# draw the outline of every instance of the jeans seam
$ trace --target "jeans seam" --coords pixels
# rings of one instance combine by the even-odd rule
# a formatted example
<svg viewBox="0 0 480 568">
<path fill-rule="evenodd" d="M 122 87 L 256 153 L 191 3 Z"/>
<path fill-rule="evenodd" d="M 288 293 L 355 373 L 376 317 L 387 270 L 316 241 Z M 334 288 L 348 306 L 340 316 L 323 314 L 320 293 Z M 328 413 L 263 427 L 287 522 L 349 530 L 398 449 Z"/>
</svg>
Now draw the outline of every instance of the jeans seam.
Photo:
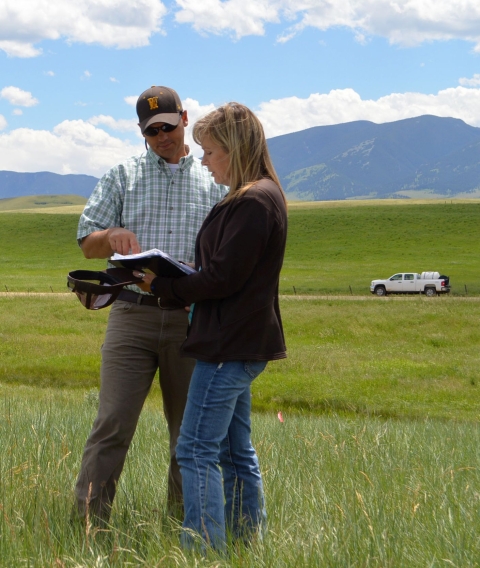
<svg viewBox="0 0 480 568">
<path fill-rule="evenodd" d="M 217 367 L 214 373 L 211 374 L 209 378 L 208 386 L 205 390 L 203 399 L 202 400 L 201 408 L 195 430 L 195 435 L 193 447 L 193 455 L 197 476 L 199 480 L 199 495 L 200 499 L 199 506 L 202 521 L 205 517 L 205 502 L 206 486 L 203 484 L 207 481 L 201 479 L 200 470 L 198 462 L 197 449 L 199 428 L 203 418 L 205 403 L 206 400 L 210 391 L 212 382 L 217 372 L 224 365 L 221 362 Z M 208 534 L 205 534 L 205 540 L 209 543 L 209 538 Z M 208 476 L 208 469 L 207 471 L 207 478 Z"/>
<path fill-rule="evenodd" d="M 239 479 L 237 470 L 236 466 L 231 457 L 231 450 L 230 437 L 227 431 L 226 439 L 228 447 L 228 453 L 229 461 L 231 465 L 234 472 L 235 479 L 234 484 L 232 497 L 233 501 L 232 513 L 233 517 L 231 520 L 231 528 L 234 532 L 235 530 L 240 518 L 240 498 Z"/>
</svg>

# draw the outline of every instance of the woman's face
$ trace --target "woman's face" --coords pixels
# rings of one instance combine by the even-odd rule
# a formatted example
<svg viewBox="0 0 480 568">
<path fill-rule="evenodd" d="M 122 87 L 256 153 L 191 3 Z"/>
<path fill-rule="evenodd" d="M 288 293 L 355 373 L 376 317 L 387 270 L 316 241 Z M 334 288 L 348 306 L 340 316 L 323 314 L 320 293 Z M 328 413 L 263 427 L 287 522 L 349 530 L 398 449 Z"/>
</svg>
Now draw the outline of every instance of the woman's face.
<svg viewBox="0 0 480 568">
<path fill-rule="evenodd" d="M 202 164 L 207 167 L 217 184 L 221 184 L 229 186 L 229 176 L 227 171 L 229 163 L 228 154 L 219 146 L 211 141 L 210 137 L 206 136 L 202 141 L 201 147 L 202 147 L 204 154 L 202 160 Z"/>
</svg>

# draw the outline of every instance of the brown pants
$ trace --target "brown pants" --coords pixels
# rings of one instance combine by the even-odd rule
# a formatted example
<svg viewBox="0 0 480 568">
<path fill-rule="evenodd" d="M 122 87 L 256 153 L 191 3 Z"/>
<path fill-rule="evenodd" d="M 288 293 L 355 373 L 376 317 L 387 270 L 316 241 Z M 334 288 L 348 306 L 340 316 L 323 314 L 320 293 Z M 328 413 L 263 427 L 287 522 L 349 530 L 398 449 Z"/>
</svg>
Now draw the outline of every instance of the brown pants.
<svg viewBox="0 0 480 568">
<path fill-rule="evenodd" d="M 187 313 L 183 310 L 164 310 L 150 306 L 143 306 L 117 300 L 112 306 L 102 352 L 101 384 L 99 410 L 85 448 L 75 490 L 76 496 L 76 509 L 79 516 L 84 517 L 88 506 L 90 513 L 104 521 L 108 521 L 119 478 L 123 468 L 129 446 L 133 437 L 141 410 L 158 367 L 163 401 L 163 406 L 170 437 L 170 462 L 168 476 L 167 508 L 169 513 L 178 517 L 182 510 L 182 488 L 180 471 L 175 456 L 175 450 L 187 397 L 188 388 L 195 360 L 179 357 L 179 349 L 186 336 L 187 326 Z"/>
</svg>

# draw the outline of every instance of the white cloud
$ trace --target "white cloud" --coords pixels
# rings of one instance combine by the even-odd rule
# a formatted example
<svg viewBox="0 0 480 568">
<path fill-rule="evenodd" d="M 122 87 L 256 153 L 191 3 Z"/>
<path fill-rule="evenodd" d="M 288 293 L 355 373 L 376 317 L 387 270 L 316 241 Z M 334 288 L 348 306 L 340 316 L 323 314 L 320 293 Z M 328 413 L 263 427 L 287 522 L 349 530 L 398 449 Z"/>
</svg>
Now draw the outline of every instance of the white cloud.
<svg viewBox="0 0 480 568">
<path fill-rule="evenodd" d="M 0 4 L 0 49 L 12 57 L 34 57 L 40 55 L 42 50 L 34 46 L 44 40 L 57 40 L 63 38 L 67 41 L 102 45 L 106 47 L 131 48 L 148 45 L 150 36 L 161 31 L 162 20 L 166 13 L 166 6 L 159 0 L 77 0 L 73 3 L 69 0 L 25 0 L 21 2 L 14 0 L 3 0 Z"/>
<path fill-rule="evenodd" d="M 375 100 L 364 100 L 352 89 L 334 90 L 324 94 L 315 93 L 304 99 L 292 97 L 264 102 L 255 110 L 263 124 L 268 138 L 321 125 L 327 125 L 360 120 L 367 120 L 377 123 L 389 122 L 426 114 L 459 118 L 471 125 L 480 127 L 480 88 L 468 88 L 460 86 L 428 95 L 420 93 L 394 93 Z M 119 120 L 109 116 L 99 115 L 87 120 L 64 121 L 50 132 L 23 128 L 0 134 L 0 170 L 29 171 L 50 171 L 61 174 L 72 173 L 90 174 L 99 177 L 114 165 L 128 157 L 139 154 L 144 148 L 136 122 L 136 118 Z M 193 143 L 191 133 L 194 122 L 215 108 L 213 104 L 202 105 L 194 99 L 185 99 L 183 103 L 190 121 L 186 131 L 186 141 L 196 156 L 201 156 L 201 149 Z M 101 129 L 100 124 L 120 132 L 136 132 L 139 140 L 138 145 L 111 135 Z M 8 126 L 5 118 L 0 114 L 0 131 Z"/>
<path fill-rule="evenodd" d="M 282 2 L 263 0 L 205 0 L 201 2 L 197 0 L 176 0 L 177 5 L 182 9 L 176 13 L 175 19 L 180 24 L 190 23 L 196 31 L 203 33 L 207 32 L 215 34 L 219 34 L 232 31 L 237 38 L 249 35 L 264 35 L 264 23 L 278 23 L 280 20 L 278 4 Z"/>
<path fill-rule="evenodd" d="M 287 22 L 289 27 L 282 31 L 277 41 L 285 42 L 305 28 L 312 27 L 322 30 L 338 27 L 350 28 L 358 41 L 364 43 L 369 35 L 385 36 L 393 44 L 412 46 L 426 41 L 460 39 L 477 43 L 476 50 L 480 51 L 480 3 L 476 0 L 339 0 L 328 0 L 205 0 L 175 0 L 180 9 L 175 16 L 177 22 L 191 24 L 199 33 L 231 33 L 238 38 L 248 35 L 264 35 L 265 25 L 270 23 Z"/>
<path fill-rule="evenodd" d="M 104 125 L 111 129 L 115 131 L 126 132 L 139 132 L 138 123 L 137 119 L 114 119 L 113 117 L 104 115 L 99 115 L 89 119 L 88 123 L 92 124 L 95 126 L 100 125 Z"/>
<path fill-rule="evenodd" d="M 30 92 L 22 90 L 17 87 L 13 86 L 9 86 L 3 88 L 0 92 L 0 97 L 5 99 L 13 105 L 19 106 L 30 107 L 37 105 L 39 101 L 35 98 L 34 98 Z"/>
<path fill-rule="evenodd" d="M 33 172 L 46 171 L 62 174 L 74 173 L 89 174 L 99 177 L 115 164 L 131 156 L 139 154 L 142 150 L 142 145 L 133 145 L 127 141 L 110 136 L 104 131 L 86 122 L 79 120 L 65 121 L 56 126 L 53 131 L 35 130 L 25 128 L 17 129 L 5 134 L 0 134 L 0 170 L 25 171 Z"/>
<path fill-rule="evenodd" d="M 341 27 L 351 30 L 358 42 L 365 43 L 371 35 L 385 37 L 393 44 L 412 46 L 426 41 L 459 39 L 476 43 L 475 51 L 480 52 L 480 3 L 475 0 L 203 0 L 175 0 L 176 6 L 175 19 L 178 24 L 190 24 L 200 34 L 230 34 L 237 39 L 250 35 L 263 35 L 267 25 L 281 24 L 278 41 L 286 42 L 308 26 L 322 30 Z M 54 0 L 23 0 L 3 0 L 0 4 L 0 49 L 12 57 L 35 57 L 42 53 L 39 43 L 43 40 L 60 40 L 127 49 L 148 45 L 152 34 L 165 33 L 161 26 L 168 10 L 161 0 Z"/>
<path fill-rule="evenodd" d="M 198 157 L 202 155 L 202 149 L 193 141 L 192 132 L 192 128 L 195 122 L 200 118 L 215 109 L 215 105 L 211 104 L 205 105 L 201 105 L 198 101 L 188 98 L 182 101 L 183 107 L 187 112 L 189 124 L 185 133 L 185 142 L 190 148 L 193 154 Z"/>
<path fill-rule="evenodd" d="M 50 71 L 45 72 L 45 75 L 53 77 L 54 75 L 55 77 L 55 73 L 54 72 L 50 70 Z"/>
<path fill-rule="evenodd" d="M 133 95 L 135 96 L 128 96 L 124 98 L 125 102 L 129 105 L 135 107 L 138 99 L 138 95 Z"/>
<path fill-rule="evenodd" d="M 465 78 L 460 78 L 459 81 L 460 85 L 468 87 L 475 87 L 480 86 L 480 74 L 474 74 L 474 75 L 471 79 Z"/>
<path fill-rule="evenodd" d="M 81 77 L 82 81 L 83 79 L 87 79 L 87 80 L 91 78 L 91 73 L 87 70 L 86 69 Z"/>
<path fill-rule="evenodd" d="M 114 77 L 110 77 L 109 80 L 114 83 L 119 83 L 119 80 Z"/>
<path fill-rule="evenodd" d="M 12 114 L 16 116 L 20 116 L 23 115 L 23 111 L 20 109 L 14 109 Z"/>
<path fill-rule="evenodd" d="M 480 89 L 468 89 L 462 86 L 443 90 L 437 94 L 409 93 L 394 93 L 375 100 L 363 100 L 353 89 L 333 90 L 326 94 L 313 94 L 305 99 L 293 97 L 268 101 L 261 104 L 257 112 L 264 126 L 267 137 L 272 137 L 321 125 L 328 125 L 360 120 L 367 120 L 377 123 L 389 122 L 426 114 L 447 117 L 459 118 L 471 125 L 480 127 Z"/>
<path fill-rule="evenodd" d="M 1 29 L 3 23 L 0 18 L 0 50 L 4 51 L 9 57 L 25 58 L 29 58 L 36 57 L 42 54 L 42 50 L 36 48 L 30 43 L 24 43 L 21 41 L 17 41 L 1 40 L 2 37 L 5 37 Z"/>
</svg>

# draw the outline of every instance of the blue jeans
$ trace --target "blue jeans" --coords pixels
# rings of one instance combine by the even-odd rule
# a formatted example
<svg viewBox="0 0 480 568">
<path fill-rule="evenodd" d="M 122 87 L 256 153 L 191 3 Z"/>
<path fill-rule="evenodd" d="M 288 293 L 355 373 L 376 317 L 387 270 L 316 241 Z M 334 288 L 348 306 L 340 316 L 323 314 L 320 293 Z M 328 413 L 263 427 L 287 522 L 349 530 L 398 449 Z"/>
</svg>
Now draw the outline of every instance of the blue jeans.
<svg viewBox="0 0 480 568">
<path fill-rule="evenodd" d="M 176 449 L 176 453 L 182 477 L 185 514 L 181 542 L 186 549 L 210 546 L 223 552 L 226 546 L 226 530 L 230 532 L 233 538 L 248 538 L 251 534 L 259 531 L 266 518 L 262 480 L 257 457 L 250 439 L 251 382 L 266 368 L 267 361 L 235 361 L 220 363 L 197 362 L 191 379 L 186 406 Z"/>
</svg>

